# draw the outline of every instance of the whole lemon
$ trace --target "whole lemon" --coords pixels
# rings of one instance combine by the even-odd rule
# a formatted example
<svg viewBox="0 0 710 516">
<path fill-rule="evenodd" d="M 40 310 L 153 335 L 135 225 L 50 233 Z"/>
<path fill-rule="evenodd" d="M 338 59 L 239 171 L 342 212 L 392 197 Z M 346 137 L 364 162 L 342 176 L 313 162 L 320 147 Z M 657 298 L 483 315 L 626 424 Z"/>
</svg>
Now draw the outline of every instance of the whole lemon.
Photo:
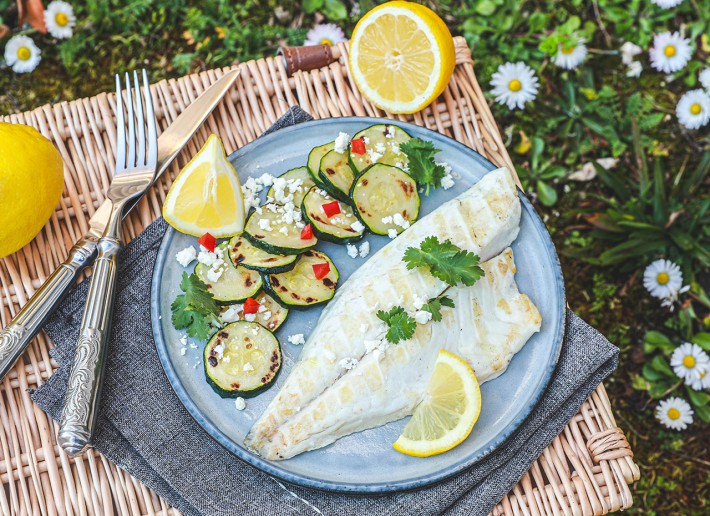
<svg viewBox="0 0 710 516">
<path fill-rule="evenodd" d="M 50 141 L 33 128 L 23 125 L 0 122 L 0 259 L 20 249 L 33 239 L 51 216 L 61 196 L 63 188 L 63 163 L 60 154 Z"/>
</svg>

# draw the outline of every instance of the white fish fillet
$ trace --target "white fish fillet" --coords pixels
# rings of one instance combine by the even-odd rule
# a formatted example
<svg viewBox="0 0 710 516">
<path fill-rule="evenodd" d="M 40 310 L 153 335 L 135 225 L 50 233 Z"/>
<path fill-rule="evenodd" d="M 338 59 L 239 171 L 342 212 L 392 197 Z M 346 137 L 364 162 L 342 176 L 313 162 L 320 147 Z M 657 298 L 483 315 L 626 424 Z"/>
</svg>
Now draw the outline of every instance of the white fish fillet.
<svg viewBox="0 0 710 516">
<path fill-rule="evenodd" d="M 497 255 L 517 237 L 521 212 L 520 202 L 510 172 L 504 168 L 487 173 L 482 180 L 458 197 L 444 204 L 415 224 L 378 252 L 352 275 L 338 290 L 334 298 L 323 311 L 316 327 L 305 344 L 295 365 L 280 390 L 246 437 L 245 445 L 259 452 L 281 425 L 336 382 L 346 371 L 337 365 L 344 358 L 361 359 L 372 347 L 371 342 L 379 340 L 380 323 L 376 316 L 377 310 L 399 305 L 412 310 L 415 296 L 425 300 L 438 295 L 446 288 L 446 284 L 432 276 L 425 269 L 408 270 L 402 258 L 406 249 L 411 246 L 418 246 L 424 238 L 435 234 L 442 241 L 448 239 L 461 248 L 476 253 L 485 261 Z"/>
<path fill-rule="evenodd" d="M 305 451 L 323 447 L 348 434 L 379 426 L 409 415 L 423 398 L 440 349 L 448 349 L 465 359 L 474 369 L 481 383 L 502 373 L 514 355 L 540 327 L 541 316 L 528 296 L 519 293 L 514 279 L 515 267 L 511 249 L 506 249 L 503 253 L 483 264 L 485 276 L 473 286 L 449 289 L 446 293 L 455 300 L 456 308 L 442 310 L 443 320 L 418 326 L 414 337 L 408 341 L 394 345 L 390 344 L 380 357 L 375 353 L 367 354 L 322 394 L 279 427 L 256 451 L 266 458 L 273 460 L 287 459 Z"/>
</svg>

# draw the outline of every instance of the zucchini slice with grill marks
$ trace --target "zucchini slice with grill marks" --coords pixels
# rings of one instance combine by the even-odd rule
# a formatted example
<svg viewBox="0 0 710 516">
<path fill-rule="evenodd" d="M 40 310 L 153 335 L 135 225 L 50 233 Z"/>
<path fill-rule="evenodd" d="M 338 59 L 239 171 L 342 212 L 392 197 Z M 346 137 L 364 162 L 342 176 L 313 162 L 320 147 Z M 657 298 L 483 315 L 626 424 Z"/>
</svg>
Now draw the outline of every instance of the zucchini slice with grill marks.
<svg viewBox="0 0 710 516">
<path fill-rule="evenodd" d="M 254 246 L 268 253 L 285 255 L 298 254 L 305 252 L 317 245 L 317 236 L 309 239 L 301 239 L 302 228 L 299 228 L 294 219 L 295 213 L 287 215 L 285 207 L 277 204 L 272 203 L 261 206 L 261 213 L 254 212 L 247 221 L 243 234 Z M 296 210 L 300 219 L 301 213 Z M 288 219 L 294 220 L 287 223 Z"/>
<path fill-rule="evenodd" d="M 333 297 L 339 277 L 339 272 L 328 256 L 319 251 L 311 250 L 301 254 L 295 268 L 285 273 L 265 275 L 264 282 L 270 295 L 278 302 L 284 306 L 295 309 L 303 309 L 325 303 Z M 316 279 L 313 266 L 326 263 L 329 267 L 329 272 L 322 279 Z"/>
<path fill-rule="evenodd" d="M 350 164 L 353 172 L 357 175 L 364 171 L 370 166 L 374 164 L 372 157 L 369 151 L 381 155 L 376 162 L 388 165 L 399 166 L 404 166 L 408 161 L 407 157 L 403 152 L 399 150 L 399 144 L 408 141 L 411 137 L 406 131 L 394 125 L 386 124 L 377 124 L 369 127 L 359 132 L 351 138 L 353 140 L 365 138 L 366 153 L 362 154 L 358 154 L 352 151 L 352 144 L 349 153 Z"/>
<path fill-rule="evenodd" d="M 355 176 L 349 164 L 349 160 L 348 153 L 339 153 L 332 149 L 322 157 L 320 165 L 319 177 L 326 191 L 339 200 L 349 203 L 351 202 L 349 194 Z"/>
<path fill-rule="evenodd" d="M 320 178 L 319 179 L 320 162 L 323 156 L 330 151 L 334 149 L 335 142 L 334 141 L 314 148 L 310 151 L 307 162 L 307 167 L 312 179 L 317 186 L 324 187 Z"/>
<path fill-rule="evenodd" d="M 253 245 L 245 238 L 241 236 L 235 236 L 229 242 L 229 256 L 232 262 L 236 266 L 241 266 L 256 271 L 273 273 L 284 272 L 293 268 L 298 255 L 293 255 L 271 254 L 258 248 Z"/>
<path fill-rule="evenodd" d="M 259 272 L 240 267 L 235 267 L 229 258 L 227 241 L 217 246 L 221 253 L 224 264 L 217 268 L 223 271 L 217 279 L 212 276 L 210 267 L 202 263 L 197 264 L 194 271 L 198 278 L 206 284 L 208 290 L 213 296 L 216 302 L 220 304 L 232 304 L 241 302 L 250 297 L 255 297 L 262 287 L 262 279 Z"/>
<path fill-rule="evenodd" d="M 203 359 L 207 381 L 221 397 L 252 397 L 273 385 L 281 366 L 282 358 L 279 341 L 272 332 L 255 322 L 239 321 L 230 324 L 218 331 L 205 346 Z"/>
<path fill-rule="evenodd" d="M 353 211 L 352 207 L 340 202 L 341 213 L 329 218 L 322 209 L 322 205 L 333 202 L 333 198 L 324 194 L 323 190 L 313 187 L 304 198 L 302 207 L 304 218 L 311 224 L 315 235 L 320 239 L 337 243 L 349 243 L 361 239 L 365 232 L 365 228 Z"/>
<path fill-rule="evenodd" d="M 279 195 L 277 199 L 277 190 L 273 184 L 267 192 L 267 198 L 271 198 L 276 203 L 283 204 L 287 201 L 283 197 L 293 194 L 292 201 L 296 207 L 300 207 L 304 196 L 315 184 L 311 176 L 307 167 L 299 167 L 290 170 L 275 179 L 275 184 L 280 184 L 284 183 L 283 189 L 278 189 L 283 191 L 283 196 Z"/>
<path fill-rule="evenodd" d="M 378 163 L 359 176 L 353 185 L 351 196 L 361 221 L 372 231 L 377 234 L 386 235 L 392 228 L 399 234 L 405 229 L 395 223 L 394 218 L 397 214 L 410 223 L 416 222 L 418 216 L 420 204 L 420 200 L 415 180 L 399 168 Z"/>
<path fill-rule="evenodd" d="M 260 305 L 259 311 L 255 315 L 255 320 L 252 322 L 257 322 L 271 331 L 275 331 L 284 323 L 288 316 L 289 310 L 278 303 L 268 294 L 262 291 L 254 298 Z M 225 306 L 220 307 L 220 316 L 223 322 L 229 323 L 241 320 L 246 320 L 242 305 L 238 304 L 237 305 Z"/>
</svg>

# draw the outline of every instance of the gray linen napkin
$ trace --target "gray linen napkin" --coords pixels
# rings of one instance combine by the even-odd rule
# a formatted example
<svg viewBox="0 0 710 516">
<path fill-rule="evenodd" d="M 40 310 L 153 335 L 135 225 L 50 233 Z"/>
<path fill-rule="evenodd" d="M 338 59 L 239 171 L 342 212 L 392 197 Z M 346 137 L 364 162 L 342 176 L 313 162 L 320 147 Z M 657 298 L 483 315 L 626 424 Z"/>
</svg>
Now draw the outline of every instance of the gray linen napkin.
<svg viewBox="0 0 710 516">
<path fill-rule="evenodd" d="M 98 425 L 93 441 L 94 447 L 109 459 L 138 479 L 187 515 L 254 515 L 291 513 L 352 515 L 371 514 L 486 514 L 512 488 L 540 454 L 563 429 L 589 395 L 616 367 L 618 350 L 600 334 L 571 312 L 567 316 L 567 331 L 559 362 L 549 387 L 525 423 L 498 449 L 467 471 L 432 487 L 416 491 L 374 496 L 333 494 L 291 485 L 262 473 L 229 453 L 203 431 L 182 406 L 164 374 L 153 342 L 150 317 L 151 273 L 167 224 L 160 218 L 129 244 L 121 257 L 113 327 Z M 33 392 L 32 399 L 56 421 L 60 418 L 65 390 L 88 285 L 86 280 L 70 293 L 44 328 L 57 346 L 50 352 L 61 366 L 42 387 Z M 293 107 L 274 127 L 281 127 L 309 119 L 309 114 Z"/>
</svg>

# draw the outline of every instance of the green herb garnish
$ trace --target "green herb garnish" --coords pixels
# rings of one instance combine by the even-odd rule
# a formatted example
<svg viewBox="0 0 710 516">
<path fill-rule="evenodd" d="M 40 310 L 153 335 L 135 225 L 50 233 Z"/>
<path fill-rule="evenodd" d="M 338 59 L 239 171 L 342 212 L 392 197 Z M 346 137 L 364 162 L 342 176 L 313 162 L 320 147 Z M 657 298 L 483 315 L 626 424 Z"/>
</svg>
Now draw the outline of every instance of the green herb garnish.
<svg viewBox="0 0 710 516">
<path fill-rule="evenodd" d="M 435 298 L 430 299 L 427 303 L 422 306 L 421 310 L 430 312 L 432 315 L 432 321 L 439 322 L 442 320 L 441 310 L 443 306 L 447 307 L 454 308 L 455 304 L 453 300 L 447 296 L 443 295 L 442 296 Z"/>
<path fill-rule="evenodd" d="M 446 175 L 446 171 L 444 167 L 435 162 L 434 157 L 440 150 L 435 148 L 432 142 L 423 140 L 419 138 L 412 138 L 406 142 L 400 144 L 399 148 L 408 157 L 408 174 L 421 186 L 426 186 L 425 195 L 428 196 L 431 187 L 437 188 L 441 186 L 441 181 Z"/>
<path fill-rule="evenodd" d="M 386 339 L 391 343 L 396 344 L 401 341 L 410 339 L 413 335 L 416 328 L 416 321 L 410 316 L 409 316 L 401 306 L 393 306 L 388 313 L 381 309 L 377 313 L 377 317 L 387 324 L 389 328 L 386 335 Z"/>
<path fill-rule="evenodd" d="M 451 286 L 462 284 L 466 286 L 471 286 L 484 275 L 484 271 L 478 266 L 480 259 L 476 254 L 461 249 L 448 240 L 440 242 L 436 236 L 430 236 L 423 240 L 419 249 L 410 246 L 406 251 L 403 258 L 410 270 L 417 267 L 427 267 L 433 276 L 445 282 Z"/>
<path fill-rule="evenodd" d="M 211 293 L 207 291 L 207 286 L 194 274 L 183 273 L 180 288 L 184 293 L 177 296 L 171 306 L 172 312 L 172 323 L 176 329 L 186 329 L 188 336 L 201 340 L 206 340 L 212 333 L 212 325 L 219 325 L 218 319 L 219 309 Z"/>
</svg>

